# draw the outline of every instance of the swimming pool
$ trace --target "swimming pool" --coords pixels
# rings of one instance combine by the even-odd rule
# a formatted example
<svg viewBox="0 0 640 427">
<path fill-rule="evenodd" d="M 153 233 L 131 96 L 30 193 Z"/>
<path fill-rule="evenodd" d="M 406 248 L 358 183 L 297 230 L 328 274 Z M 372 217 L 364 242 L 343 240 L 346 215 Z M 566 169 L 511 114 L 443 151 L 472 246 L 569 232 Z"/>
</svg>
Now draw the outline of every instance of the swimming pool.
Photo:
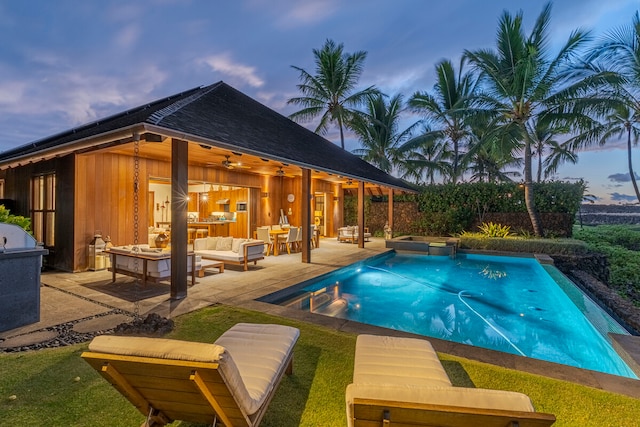
<svg viewBox="0 0 640 427">
<path fill-rule="evenodd" d="M 547 270 L 558 272 L 554 267 L 541 265 L 533 258 L 502 257 L 470 254 L 460 254 L 454 258 L 394 252 L 372 258 L 265 297 L 260 300 L 326 315 L 423 335 L 632 378 L 638 378 L 612 348 L 606 332 L 629 333 L 566 279 L 563 283 L 556 283 Z"/>
</svg>

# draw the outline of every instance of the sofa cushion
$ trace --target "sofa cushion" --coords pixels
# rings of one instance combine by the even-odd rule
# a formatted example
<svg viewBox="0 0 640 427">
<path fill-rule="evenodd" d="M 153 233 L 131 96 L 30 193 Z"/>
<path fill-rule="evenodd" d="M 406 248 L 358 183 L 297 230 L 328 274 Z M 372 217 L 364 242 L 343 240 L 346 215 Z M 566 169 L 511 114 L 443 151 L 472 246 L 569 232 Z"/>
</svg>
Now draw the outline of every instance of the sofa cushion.
<svg viewBox="0 0 640 427">
<path fill-rule="evenodd" d="M 233 237 L 222 237 L 218 238 L 217 243 L 215 249 L 217 251 L 231 251 L 233 242 Z"/>
<path fill-rule="evenodd" d="M 234 238 L 232 242 L 232 245 L 231 250 L 236 253 L 238 253 L 242 243 L 246 242 L 247 240 L 248 239 L 238 238 Z"/>
<path fill-rule="evenodd" d="M 206 237 L 206 247 L 201 249 L 215 250 L 217 245 L 217 243 L 220 238 L 219 236 L 213 236 L 211 237 Z"/>
</svg>

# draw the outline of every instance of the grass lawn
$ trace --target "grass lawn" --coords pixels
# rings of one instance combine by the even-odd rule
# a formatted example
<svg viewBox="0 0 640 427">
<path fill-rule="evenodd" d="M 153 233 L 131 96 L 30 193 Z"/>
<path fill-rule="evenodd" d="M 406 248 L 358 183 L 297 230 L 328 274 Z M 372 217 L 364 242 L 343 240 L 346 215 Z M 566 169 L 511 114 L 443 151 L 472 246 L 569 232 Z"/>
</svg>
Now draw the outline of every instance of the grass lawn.
<svg viewBox="0 0 640 427">
<path fill-rule="evenodd" d="M 176 318 L 176 329 L 167 337 L 184 340 L 212 342 L 223 332 L 238 322 L 276 323 L 294 326 L 302 331 L 295 349 L 293 377 L 285 376 L 261 426 L 285 427 L 290 426 L 346 426 L 344 395 L 346 387 L 351 381 L 356 336 L 309 324 L 225 306 L 216 306 Z M 79 357 L 88 345 L 84 344 L 48 350 L 0 355 L 0 424 L 4 426 L 137 426 L 143 421 L 143 416 Z M 530 396 L 537 410 L 555 414 L 557 418 L 556 426 L 637 426 L 640 419 L 640 401 L 635 399 L 561 381 L 497 367 L 452 356 L 439 354 L 454 385 L 502 389 L 523 392 Z M 171 425 L 188 426 L 192 424 L 176 422 Z"/>
</svg>

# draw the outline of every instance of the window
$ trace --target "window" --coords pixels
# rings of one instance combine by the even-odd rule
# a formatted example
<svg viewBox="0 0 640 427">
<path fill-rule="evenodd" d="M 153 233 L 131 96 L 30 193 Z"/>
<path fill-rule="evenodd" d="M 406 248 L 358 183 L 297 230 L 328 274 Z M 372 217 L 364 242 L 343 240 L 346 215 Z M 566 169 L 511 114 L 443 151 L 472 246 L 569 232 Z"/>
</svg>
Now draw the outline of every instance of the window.
<svg viewBox="0 0 640 427">
<path fill-rule="evenodd" d="M 37 241 L 43 242 L 45 247 L 53 247 L 55 243 L 54 236 L 55 212 L 55 186 L 56 182 L 55 173 L 36 176 L 32 179 L 31 198 L 32 196 L 31 204 L 32 208 L 31 212 L 32 228 L 33 234 Z"/>
<path fill-rule="evenodd" d="M 0 179 L 0 199 L 4 199 L 4 184 L 5 184 L 3 179 Z"/>
</svg>

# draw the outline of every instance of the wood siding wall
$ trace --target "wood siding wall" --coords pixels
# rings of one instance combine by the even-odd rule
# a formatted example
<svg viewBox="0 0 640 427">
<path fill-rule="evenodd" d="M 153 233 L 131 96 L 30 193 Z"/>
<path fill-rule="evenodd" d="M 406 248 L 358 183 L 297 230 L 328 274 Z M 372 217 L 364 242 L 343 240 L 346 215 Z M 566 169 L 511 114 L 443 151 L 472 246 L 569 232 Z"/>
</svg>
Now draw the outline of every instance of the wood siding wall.
<svg viewBox="0 0 640 427">
<path fill-rule="evenodd" d="M 63 271 L 85 271 L 88 265 L 88 247 L 96 231 L 110 237 L 114 245 L 130 244 L 134 242 L 134 158 L 126 154 L 102 153 L 70 155 L 51 160 L 0 171 L 0 178 L 5 179 L 5 198 L 15 201 L 14 215 L 30 216 L 30 182 L 34 175 L 56 172 L 56 199 L 55 248 L 46 260 L 47 265 Z M 286 177 L 262 176 L 240 171 L 198 167 L 189 167 L 189 180 L 249 188 L 249 211 L 237 217 L 249 222 L 249 235 L 260 225 L 277 224 L 281 208 L 288 217 L 290 223 L 297 226 L 301 225 L 302 196 L 302 182 L 300 177 Z M 170 163 L 147 158 L 139 158 L 138 223 L 138 243 L 146 243 L 148 238 L 149 212 L 149 178 L 170 178 Z M 312 180 L 312 195 L 315 191 L 326 193 L 326 202 L 329 207 L 326 223 L 327 236 L 335 236 L 337 228 L 342 225 L 342 197 L 334 201 L 334 196 L 341 193 L 339 187 L 329 182 Z M 247 226 L 238 223 L 232 233 L 240 235 Z M 295 194 L 294 203 L 287 200 L 287 194 Z M 230 203 L 237 201 L 229 194 Z M 293 213 L 288 214 L 289 207 Z"/>
</svg>

